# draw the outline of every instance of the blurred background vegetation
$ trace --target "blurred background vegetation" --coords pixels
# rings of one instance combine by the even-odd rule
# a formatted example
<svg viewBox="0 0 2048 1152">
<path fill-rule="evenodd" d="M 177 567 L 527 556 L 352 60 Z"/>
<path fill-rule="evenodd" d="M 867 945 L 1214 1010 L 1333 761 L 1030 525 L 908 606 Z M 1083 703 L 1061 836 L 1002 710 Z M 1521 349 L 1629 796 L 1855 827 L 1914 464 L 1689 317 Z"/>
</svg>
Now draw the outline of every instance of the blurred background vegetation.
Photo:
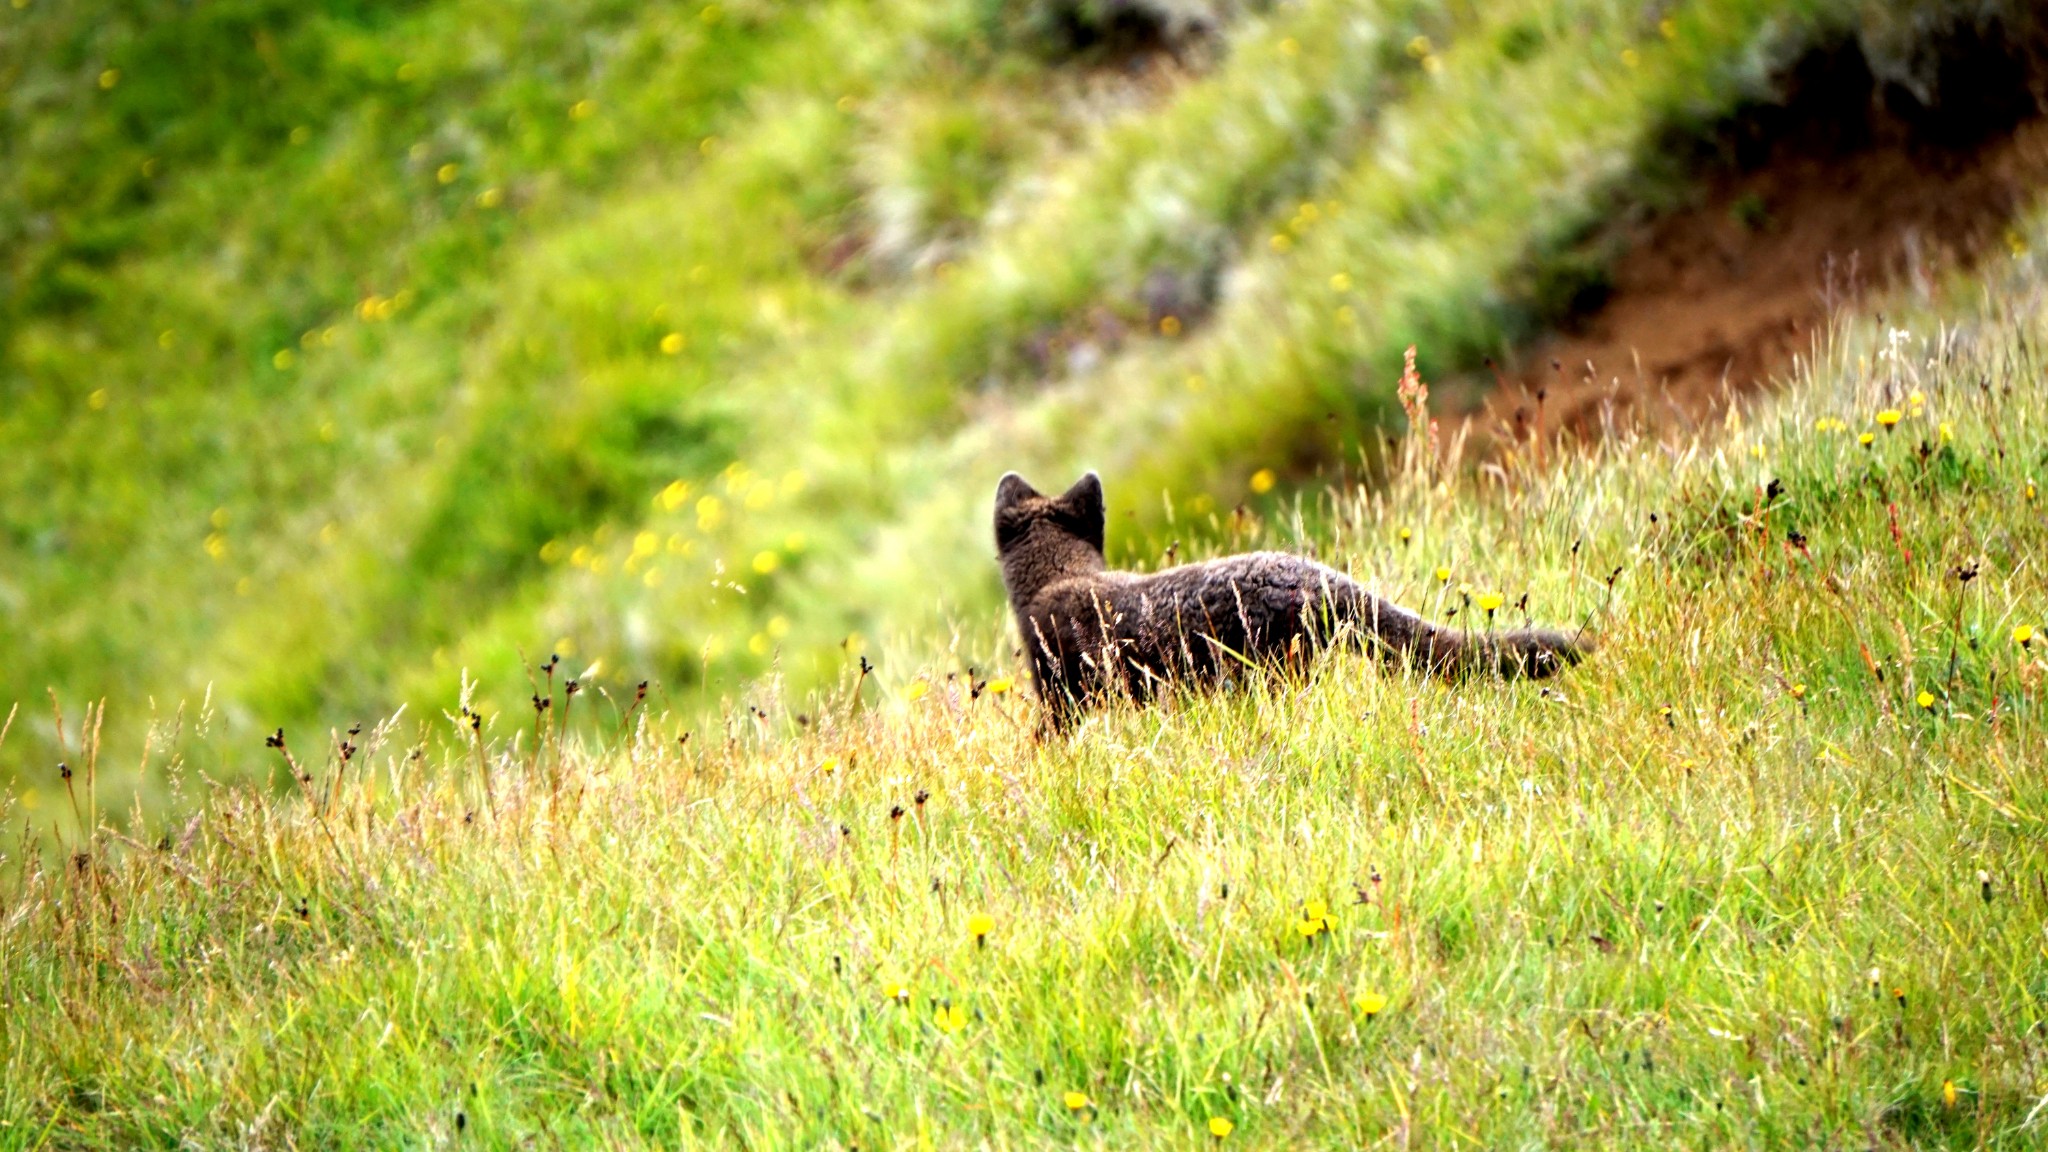
<svg viewBox="0 0 2048 1152">
<path fill-rule="evenodd" d="M 1673 202 L 1720 124 L 1783 97 L 1783 78 L 1817 46 L 1853 44 L 1880 79 L 1931 104 L 1942 67 L 1929 37 L 2030 21 L 2025 5 L 1841 0 L 764 0 L 671 4 L 577 0 L 5 0 L 0 29 L 0 703 L 22 704 L 0 766 L 33 789 L 67 751 L 48 703 L 108 699 L 108 756 L 138 761 L 147 726 L 185 706 L 221 717 L 220 774 L 263 770 L 261 735 L 408 714 L 437 724 L 472 676 L 479 712 L 524 722 L 532 667 L 552 655 L 616 701 L 649 679 L 660 707 L 801 701 L 867 656 L 884 677 L 1007 663 L 985 508 L 995 477 L 1013 467 L 1051 486 L 1090 466 L 1110 476 L 1118 560 L 1154 563 L 1172 543 L 1225 542 L 1242 517 L 1274 514 L 1293 482 L 1370 459 L 1406 345 L 1420 344 L 1425 375 L 1458 377 L 1521 347 L 1602 279 L 1585 239 L 1616 214 Z"/>
</svg>

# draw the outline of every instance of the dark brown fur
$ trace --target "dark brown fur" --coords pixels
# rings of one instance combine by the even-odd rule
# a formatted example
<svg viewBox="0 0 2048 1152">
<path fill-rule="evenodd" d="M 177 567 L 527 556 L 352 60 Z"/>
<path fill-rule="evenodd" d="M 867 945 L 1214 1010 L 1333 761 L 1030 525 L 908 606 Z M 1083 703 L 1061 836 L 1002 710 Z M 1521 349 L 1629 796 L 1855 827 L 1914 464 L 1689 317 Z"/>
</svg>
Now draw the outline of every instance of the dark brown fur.
<svg viewBox="0 0 2048 1152">
<path fill-rule="evenodd" d="M 1238 668 L 1275 665 L 1337 642 L 1363 645 L 1389 659 L 1448 677 L 1477 672 L 1544 678 L 1581 659 L 1587 645 L 1561 632 L 1534 628 L 1477 634 L 1441 627 L 1373 595 L 1341 572 L 1305 558 L 1274 552 L 1257 552 L 1175 567 L 1151 575 L 1108 570 L 1103 553 L 1105 518 L 1101 481 L 1092 471 L 1059 497 L 1043 496 L 1015 473 L 1005 475 L 997 488 L 994 523 L 1004 580 L 1048 723 L 1062 729 L 1082 710 L 1105 696 L 1124 695 L 1141 701 L 1173 682 L 1212 683 Z"/>
</svg>

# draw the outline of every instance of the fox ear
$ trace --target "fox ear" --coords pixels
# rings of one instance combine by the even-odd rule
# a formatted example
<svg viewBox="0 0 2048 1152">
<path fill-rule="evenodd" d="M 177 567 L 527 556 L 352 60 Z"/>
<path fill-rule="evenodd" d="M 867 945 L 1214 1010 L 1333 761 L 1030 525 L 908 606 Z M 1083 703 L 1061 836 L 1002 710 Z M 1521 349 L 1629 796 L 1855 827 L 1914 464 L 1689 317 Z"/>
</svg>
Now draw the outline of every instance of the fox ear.
<svg viewBox="0 0 2048 1152">
<path fill-rule="evenodd" d="M 1104 547 L 1106 514 L 1104 494 L 1099 474 L 1089 470 L 1059 498 L 1059 503 L 1077 523 L 1081 535 L 1100 552 Z"/>
<path fill-rule="evenodd" d="M 1041 496 L 1039 492 L 1016 472 L 1012 471 L 1006 473 L 1000 480 L 996 491 L 995 506 L 998 513 L 1024 500 Z"/>
</svg>

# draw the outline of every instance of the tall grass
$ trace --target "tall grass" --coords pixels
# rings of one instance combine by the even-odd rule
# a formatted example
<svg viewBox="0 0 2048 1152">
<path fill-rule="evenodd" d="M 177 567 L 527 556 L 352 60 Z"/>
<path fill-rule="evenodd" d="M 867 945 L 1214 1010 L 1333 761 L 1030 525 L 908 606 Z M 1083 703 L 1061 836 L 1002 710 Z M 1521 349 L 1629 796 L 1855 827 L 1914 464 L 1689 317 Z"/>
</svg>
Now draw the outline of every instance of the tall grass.
<svg viewBox="0 0 2048 1152">
<path fill-rule="evenodd" d="M 2042 1136 L 2044 929 L 2043 643 L 2042 540 L 2042 296 L 2017 277 L 1959 322 L 1914 313 L 1843 329 L 1788 398 L 1687 445 L 1614 440 L 1556 465 L 1441 482 L 1424 452 L 1383 491 L 1331 490 L 1319 550 L 1429 614 L 1482 628 L 1467 597 L 1500 590 L 1513 620 L 1592 621 L 1601 652 L 1561 681 L 1447 686 L 1333 655 L 1306 674 L 1094 717 L 1068 741 L 1039 745 L 1009 664 L 968 676 L 940 656 L 866 707 L 852 685 L 802 702 L 764 695 L 708 724 L 546 684 L 550 710 L 472 718 L 465 700 L 328 742 L 293 729 L 270 755 L 298 779 L 284 794 L 205 786 L 196 818 L 111 832 L 82 807 L 6 812 L 60 856 L 10 845 L 0 923 L 0 1143 L 16 1146 L 520 1142 L 873 1146 L 1110 1143 L 2033 1147 Z M 216 738 L 218 719 L 197 716 L 158 756 Z M 603 716 L 601 737 L 554 728 L 563 709 Z"/>
</svg>

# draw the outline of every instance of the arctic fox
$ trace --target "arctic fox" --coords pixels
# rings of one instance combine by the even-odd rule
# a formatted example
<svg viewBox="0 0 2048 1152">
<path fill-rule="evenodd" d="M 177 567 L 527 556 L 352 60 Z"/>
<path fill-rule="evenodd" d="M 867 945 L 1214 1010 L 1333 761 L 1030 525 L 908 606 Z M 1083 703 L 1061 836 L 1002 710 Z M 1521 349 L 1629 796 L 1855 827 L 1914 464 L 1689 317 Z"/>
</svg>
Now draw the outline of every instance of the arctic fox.
<svg viewBox="0 0 2048 1152">
<path fill-rule="evenodd" d="M 1124 695 L 1143 701 L 1161 686 L 1177 682 L 1209 683 L 1243 666 L 1268 666 L 1333 643 L 1367 645 L 1383 657 L 1448 677 L 1477 672 L 1546 677 L 1579 660 L 1590 646 L 1581 639 L 1549 629 L 1467 632 L 1441 627 L 1373 595 L 1341 572 L 1300 556 L 1258 551 L 1144 574 L 1107 570 L 1104 553 L 1105 511 L 1101 479 L 1090 471 L 1062 495 L 1048 498 L 1012 471 L 1001 479 L 995 496 L 994 527 L 1004 581 L 1049 728 L 1061 731 L 1087 706 L 1107 696 Z"/>
</svg>

